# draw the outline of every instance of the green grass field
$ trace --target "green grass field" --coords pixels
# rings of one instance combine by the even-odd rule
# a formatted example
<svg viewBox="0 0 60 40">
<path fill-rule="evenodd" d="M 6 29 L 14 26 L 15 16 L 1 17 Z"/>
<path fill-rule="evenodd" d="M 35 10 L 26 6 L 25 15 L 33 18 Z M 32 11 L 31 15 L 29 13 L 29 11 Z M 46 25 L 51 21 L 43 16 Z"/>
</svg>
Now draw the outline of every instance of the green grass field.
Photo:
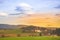
<svg viewBox="0 0 60 40">
<path fill-rule="evenodd" d="M 44 36 L 46 37 L 8 37 L 0 38 L 0 40 L 60 40 L 60 37 L 48 37 Z"/>
</svg>

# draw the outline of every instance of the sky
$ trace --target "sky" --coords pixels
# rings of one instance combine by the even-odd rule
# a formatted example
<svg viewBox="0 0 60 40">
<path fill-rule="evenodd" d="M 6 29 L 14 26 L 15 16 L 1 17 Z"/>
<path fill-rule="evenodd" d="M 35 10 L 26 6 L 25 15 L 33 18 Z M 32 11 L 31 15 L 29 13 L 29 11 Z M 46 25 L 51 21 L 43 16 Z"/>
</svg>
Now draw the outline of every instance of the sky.
<svg viewBox="0 0 60 40">
<path fill-rule="evenodd" d="M 46 14 L 44 13 L 51 14 L 49 13 L 54 14 L 59 13 L 60 15 L 60 0 L 0 0 L 0 24 L 26 24 L 25 20 L 24 22 L 22 21 L 24 18 L 24 21 L 27 17 L 27 20 L 29 16 L 34 14 L 38 14 L 34 16 L 34 17 L 38 15 L 39 14 Z M 33 18 L 33 17 L 32 16 L 32 18 Z M 18 21 L 18 22 L 17 23 L 17 21 Z M 38 24 L 38 23 L 37 22 L 37 24 Z M 40 24 L 39 23 L 39 25 L 40 25 Z"/>
</svg>

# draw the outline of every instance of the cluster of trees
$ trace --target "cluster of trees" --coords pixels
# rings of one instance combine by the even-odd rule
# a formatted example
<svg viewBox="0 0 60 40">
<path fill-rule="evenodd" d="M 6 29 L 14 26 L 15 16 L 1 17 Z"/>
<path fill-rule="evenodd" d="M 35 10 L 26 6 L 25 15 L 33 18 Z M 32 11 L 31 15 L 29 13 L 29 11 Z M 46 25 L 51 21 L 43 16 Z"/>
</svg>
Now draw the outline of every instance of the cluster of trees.
<svg viewBox="0 0 60 40">
<path fill-rule="evenodd" d="M 42 35 L 42 34 L 45 35 L 49 35 L 47 34 L 51 35 L 55 35 L 60 36 L 60 28 L 46 28 L 42 27 L 30 26 L 26 26 L 28 27 L 23 27 L 21 28 L 23 33 L 25 32 L 26 33 L 36 33 L 35 29 L 36 30 L 40 30 L 39 34 Z"/>
<path fill-rule="evenodd" d="M 58 28 L 55 30 L 57 35 L 60 36 L 60 28 Z"/>
</svg>

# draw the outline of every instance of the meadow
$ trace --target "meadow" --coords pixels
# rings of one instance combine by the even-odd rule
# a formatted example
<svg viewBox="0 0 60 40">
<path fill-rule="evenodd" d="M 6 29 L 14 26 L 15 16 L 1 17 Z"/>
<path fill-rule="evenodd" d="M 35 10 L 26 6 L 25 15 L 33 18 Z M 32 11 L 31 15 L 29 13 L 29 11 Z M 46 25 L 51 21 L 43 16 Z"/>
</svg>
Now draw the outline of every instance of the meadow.
<svg viewBox="0 0 60 40">
<path fill-rule="evenodd" d="M 38 37 L 8 37 L 0 38 L 0 40 L 60 40 L 60 37 L 48 36 L 40 36 Z"/>
</svg>

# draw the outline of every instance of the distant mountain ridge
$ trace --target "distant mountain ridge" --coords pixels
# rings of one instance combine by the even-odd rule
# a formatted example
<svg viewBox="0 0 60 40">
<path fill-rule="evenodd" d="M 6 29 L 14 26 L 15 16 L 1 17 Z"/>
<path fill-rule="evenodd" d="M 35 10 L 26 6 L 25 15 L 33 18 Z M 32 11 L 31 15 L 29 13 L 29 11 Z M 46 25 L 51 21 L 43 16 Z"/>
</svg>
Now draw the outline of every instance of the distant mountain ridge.
<svg viewBox="0 0 60 40">
<path fill-rule="evenodd" d="M 17 27 L 14 25 L 4 24 L 0 24 L 0 29 L 13 29 Z"/>
<path fill-rule="evenodd" d="M 25 27 L 32 26 L 34 25 L 14 25 L 4 24 L 0 24 L 0 29 L 13 29 Z M 35 26 L 33 27 L 38 27 L 36 26 Z"/>
<path fill-rule="evenodd" d="M 14 25 L 4 24 L 0 24 L 0 29 L 15 29 L 23 27 L 26 27 L 28 25 Z"/>
<path fill-rule="evenodd" d="M 27 26 L 31 26 L 31 25 L 9 25 L 9 24 L 0 24 L 0 29 L 17 29 L 17 28 L 27 27 Z M 34 27 L 38 27 L 38 26 L 34 26 Z M 49 27 L 46 27 L 46 28 L 49 28 Z M 53 26 L 52 28 L 54 28 Z M 32 26 L 33 26 L 33 25 Z M 40 26 L 39 26 L 40 27 Z M 44 28 L 44 27 L 43 27 Z"/>
</svg>

